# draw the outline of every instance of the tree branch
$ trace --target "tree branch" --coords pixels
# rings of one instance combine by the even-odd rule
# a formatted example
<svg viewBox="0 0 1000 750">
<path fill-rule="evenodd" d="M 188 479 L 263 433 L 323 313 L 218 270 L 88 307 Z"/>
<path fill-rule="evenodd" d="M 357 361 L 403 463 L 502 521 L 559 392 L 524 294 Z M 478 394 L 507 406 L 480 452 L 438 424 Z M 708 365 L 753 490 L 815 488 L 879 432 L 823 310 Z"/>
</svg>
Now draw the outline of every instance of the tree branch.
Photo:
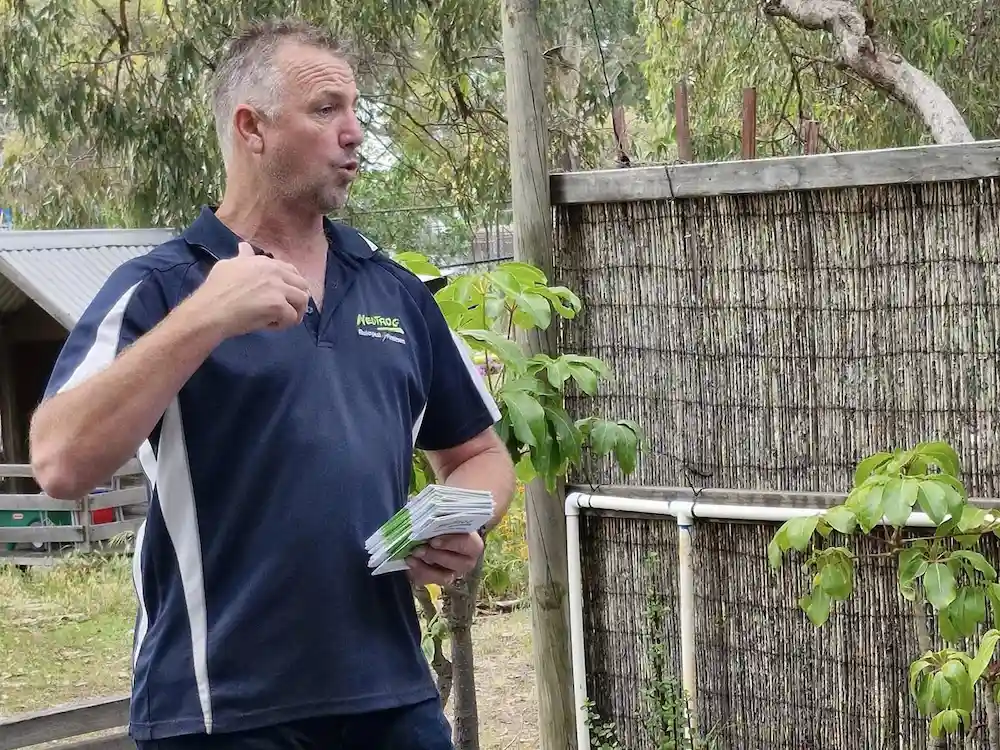
<svg viewBox="0 0 1000 750">
<path fill-rule="evenodd" d="M 937 143 L 961 143 L 975 140 L 964 119 L 955 105 L 935 81 L 905 60 L 902 56 L 876 44 L 867 31 L 865 19 L 854 3 L 847 0 L 762 0 L 762 10 L 766 15 L 785 18 L 804 29 L 825 31 L 833 37 L 838 51 L 837 65 L 853 72 L 875 87 L 883 91 L 906 106 L 922 120 Z"/>
</svg>

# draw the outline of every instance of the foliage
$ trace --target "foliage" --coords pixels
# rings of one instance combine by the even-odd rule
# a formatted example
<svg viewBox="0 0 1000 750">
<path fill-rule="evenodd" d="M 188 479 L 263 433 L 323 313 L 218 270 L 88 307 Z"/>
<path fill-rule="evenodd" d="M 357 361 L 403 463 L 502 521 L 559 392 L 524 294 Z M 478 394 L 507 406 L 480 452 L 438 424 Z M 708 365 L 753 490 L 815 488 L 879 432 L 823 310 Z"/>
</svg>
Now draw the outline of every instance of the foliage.
<svg viewBox="0 0 1000 750">
<path fill-rule="evenodd" d="M 366 133 L 362 178 L 352 199 L 361 212 L 381 207 L 447 207 L 414 223 L 407 245 L 431 252 L 432 243 L 411 242 L 419 234 L 444 229 L 445 237 L 496 223 L 510 195 L 499 2 L 397 2 L 388 13 L 384 4 L 370 0 L 347 0 L 334 4 L 307 1 L 241 0 L 226 4 L 165 0 L 144 4 L 73 0 L 39 0 L 31 3 L 0 3 L 0 91 L 17 130 L 5 151 L 0 196 L 3 205 L 16 205 L 18 225 L 85 226 L 97 224 L 183 226 L 202 204 L 215 202 L 223 187 L 222 164 L 203 87 L 227 36 L 246 21 L 274 15 L 295 15 L 328 27 L 350 43 L 363 99 L 359 111 Z M 635 76 L 632 3 L 621 0 L 603 5 L 592 17 L 589 4 L 559 0 L 544 10 L 556 155 L 570 149 L 589 164 L 609 163 L 610 143 L 606 72 L 623 93 Z M 600 37 L 605 56 L 590 55 Z M 401 214 L 378 220 L 398 223 Z"/>
<path fill-rule="evenodd" d="M 523 485 L 519 487 L 507 514 L 498 526 L 492 530 L 486 539 L 480 596 L 486 603 L 515 602 L 526 596 L 528 583 L 525 499 Z"/>
<path fill-rule="evenodd" d="M 624 750 L 617 736 L 617 731 L 613 722 L 604 720 L 598 712 L 594 703 L 588 699 L 585 704 L 587 726 L 589 731 L 590 741 L 589 746 L 591 750 Z"/>
<path fill-rule="evenodd" d="M 673 112 L 673 86 L 684 77 L 688 82 L 693 155 L 698 162 L 738 157 L 743 87 L 757 87 L 758 155 L 776 156 L 801 153 L 801 120 L 818 119 L 825 150 L 843 151 L 925 144 L 930 140 L 925 128 L 907 109 L 835 64 L 836 51 L 828 34 L 799 29 L 788 21 L 765 18 L 758 4 L 738 0 L 636 0 L 636 12 L 647 49 L 642 64 L 652 112 Z M 951 96 L 977 138 L 996 138 L 1000 132 L 995 92 L 1000 82 L 1000 64 L 990 51 L 1000 42 L 1000 26 L 988 0 L 960 3 L 949 0 L 903 0 L 891 3 L 869 3 L 876 46 L 898 49 L 909 62 L 929 75 Z M 674 117 L 663 117 L 640 124 L 644 160 L 676 159 Z"/>
<path fill-rule="evenodd" d="M 960 465 L 956 452 L 945 442 L 929 442 L 892 453 L 876 453 L 857 465 L 853 486 L 845 502 L 820 514 L 792 518 L 780 527 L 768 546 L 770 566 L 779 569 L 786 553 L 793 550 L 805 556 L 805 568 L 812 574 L 811 589 L 798 603 L 815 626 L 823 626 L 836 603 L 848 599 L 855 588 L 855 564 L 866 556 L 895 561 L 900 596 L 917 606 L 918 615 L 922 618 L 926 601 L 935 613 L 939 636 L 945 643 L 962 644 L 979 633 L 990 611 L 993 627 L 980 636 L 978 646 L 969 652 L 952 648 L 934 651 L 926 638 L 921 646 L 925 652 L 910 667 L 910 690 L 921 713 L 931 718 L 930 730 L 935 737 L 971 727 L 975 690 L 980 686 L 990 701 L 1000 700 L 1000 676 L 993 658 L 1000 635 L 1000 586 L 995 569 L 977 549 L 984 534 L 1000 535 L 1000 516 L 969 503 L 965 487 L 959 479 Z M 846 537 L 861 533 L 882 541 L 885 551 L 862 556 L 841 545 L 828 545 L 835 533 Z M 909 517 L 918 509 L 928 516 L 935 532 L 921 537 L 903 533 Z M 872 534 L 882 524 L 886 534 Z"/>
<path fill-rule="evenodd" d="M 601 380 L 612 376 L 600 359 L 567 353 L 556 357 L 540 354 L 527 358 L 514 333 L 548 328 L 556 318 L 573 319 L 583 306 L 578 297 L 566 287 L 548 285 L 545 275 L 532 265 L 516 262 L 503 262 L 494 269 L 454 276 L 435 296 L 452 330 L 476 353 L 481 354 L 486 364 L 486 380 L 499 405 L 501 416 L 497 429 L 516 465 L 522 483 L 541 476 L 551 492 L 568 469 L 592 458 L 613 457 L 626 475 L 634 471 L 642 438 L 641 428 L 631 420 L 609 420 L 592 416 L 573 420 L 564 407 L 564 396 L 572 387 L 594 396 Z M 436 277 L 441 273 L 426 258 L 415 253 L 399 253 L 394 259 L 414 273 Z M 422 463 L 416 463 L 412 491 L 419 491 L 428 479 Z"/>
</svg>

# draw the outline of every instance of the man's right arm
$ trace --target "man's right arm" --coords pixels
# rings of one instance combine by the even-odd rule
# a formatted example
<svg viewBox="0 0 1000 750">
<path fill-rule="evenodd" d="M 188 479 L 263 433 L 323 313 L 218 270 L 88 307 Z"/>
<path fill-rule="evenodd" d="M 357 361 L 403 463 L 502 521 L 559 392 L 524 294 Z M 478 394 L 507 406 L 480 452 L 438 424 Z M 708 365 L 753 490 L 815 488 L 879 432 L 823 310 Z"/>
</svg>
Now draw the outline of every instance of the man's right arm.
<svg viewBox="0 0 1000 750">
<path fill-rule="evenodd" d="M 185 383 L 221 341 L 219 329 L 198 312 L 197 298 L 189 298 L 149 331 L 139 337 L 103 369 L 75 384 L 68 382 L 42 403 L 34 415 L 30 427 L 31 461 L 36 480 L 46 493 L 57 498 L 73 499 L 83 496 L 125 464 L 153 431 L 170 403 Z"/>
<path fill-rule="evenodd" d="M 216 263 L 203 285 L 168 313 L 168 295 L 162 287 L 161 271 L 150 271 L 138 278 L 134 269 L 119 269 L 109 280 L 69 336 L 57 362 L 45 398 L 32 419 L 29 434 L 32 467 L 37 481 L 48 495 L 71 500 L 84 496 L 137 454 L 142 443 L 150 437 L 172 400 L 214 349 L 227 338 L 263 328 L 285 328 L 300 322 L 308 301 L 307 283 L 290 264 L 254 255 L 249 245 L 241 243 L 239 256 Z"/>
</svg>

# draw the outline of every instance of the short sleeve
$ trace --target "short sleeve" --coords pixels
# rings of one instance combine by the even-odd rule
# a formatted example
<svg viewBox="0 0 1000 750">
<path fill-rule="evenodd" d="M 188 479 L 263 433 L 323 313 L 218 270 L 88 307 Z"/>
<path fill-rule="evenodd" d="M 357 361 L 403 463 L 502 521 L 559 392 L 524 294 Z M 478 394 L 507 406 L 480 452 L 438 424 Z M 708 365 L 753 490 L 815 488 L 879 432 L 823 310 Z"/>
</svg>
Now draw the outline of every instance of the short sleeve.
<svg viewBox="0 0 1000 750">
<path fill-rule="evenodd" d="M 456 446 L 474 437 L 493 425 L 501 418 L 499 410 L 471 356 L 469 349 L 461 339 L 451 331 L 440 309 L 428 292 L 425 312 L 432 349 L 432 374 L 427 403 L 416 441 L 416 447 L 425 450 L 442 450 Z"/>
<path fill-rule="evenodd" d="M 163 292 L 159 272 L 131 261 L 115 271 L 86 309 L 70 332 L 55 364 L 44 394 L 44 399 L 73 388 L 111 364 L 121 351 L 158 324 L 167 313 L 166 297 Z"/>
</svg>

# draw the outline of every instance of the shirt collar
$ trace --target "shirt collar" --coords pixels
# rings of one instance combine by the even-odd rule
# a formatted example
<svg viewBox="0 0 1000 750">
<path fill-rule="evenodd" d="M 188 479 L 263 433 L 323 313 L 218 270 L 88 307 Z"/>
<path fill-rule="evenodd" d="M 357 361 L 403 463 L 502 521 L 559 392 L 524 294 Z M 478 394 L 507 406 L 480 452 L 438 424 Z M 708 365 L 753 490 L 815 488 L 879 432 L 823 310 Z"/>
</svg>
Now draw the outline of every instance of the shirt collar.
<svg viewBox="0 0 1000 750">
<path fill-rule="evenodd" d="M 202 206 L 199 216 L 181 235 L 191 245 L 200 247 L 218 260 L 234 257 L 238 251 L 238 243 L 243 240 L 216 217 L 217 206 Z M 375 252 L 374 248 L 359 235 L 351 236 L 339 225 L 324 216 L 323 221 L 324 229 L 331 248 L 338 252 L 359 260 L 371 258 Z"/>
</svg>

